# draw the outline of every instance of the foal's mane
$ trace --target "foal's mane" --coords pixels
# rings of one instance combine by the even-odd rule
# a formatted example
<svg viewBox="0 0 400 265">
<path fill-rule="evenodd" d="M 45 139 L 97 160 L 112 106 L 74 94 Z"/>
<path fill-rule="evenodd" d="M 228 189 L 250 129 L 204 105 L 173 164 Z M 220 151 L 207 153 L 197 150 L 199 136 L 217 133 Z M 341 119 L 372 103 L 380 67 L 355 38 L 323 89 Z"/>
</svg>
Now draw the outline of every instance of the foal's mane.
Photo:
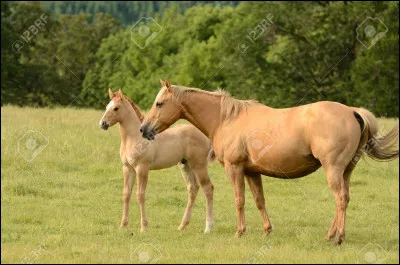
<svg viewBox="0 0 400 265">
<path fill-rule="evenodd" d="M 135 105 L 131 99 L 124 95 L 123 98 L 127 100 L 130 104 L 135 112 L 141 123 L 142 121 L 143 123 L 144 117 L 140 109 Z"/>
<path fill-rule="evenodd" d="M 182 102 L 184 100 L 184 96 L 188 93 L 200 93 L 218 97 L 221 97 L 221 120 L 228 120 L 236 118 L 241 111 L 247 109 L 249 106 L 260 103 L 255 100 L 241 100 L 233 98 L 229 93 L 221 89 L 216 89 L 218 90 L 212 92 L 203 90 L 196 88 L 172 85 L 172 92 L 174 97 L 178 102 Z"/>
</svg>

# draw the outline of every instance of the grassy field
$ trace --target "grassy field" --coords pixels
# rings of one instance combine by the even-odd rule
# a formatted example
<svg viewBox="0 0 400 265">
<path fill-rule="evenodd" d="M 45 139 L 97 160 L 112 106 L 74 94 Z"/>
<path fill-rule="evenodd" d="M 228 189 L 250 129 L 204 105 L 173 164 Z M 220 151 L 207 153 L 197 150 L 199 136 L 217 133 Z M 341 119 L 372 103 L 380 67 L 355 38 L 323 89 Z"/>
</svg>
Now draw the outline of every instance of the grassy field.
<svg viewBox="0 0 400 265">
<path fill-rule="evenodd" d="M 215 225 L 210 235 L 202 234 L 205 224 L 205 198 L 200 191 L 190 225 L 182 232 L 177 231 L 186 203 L 186 189 L 178 167 L 151 172 L 146 197 L 149 228 L 147 233 L 141 235 L 139 212 L 135 199 L 131 200 L 130 224 L 127 230 L 118 229 L 122 211 L 122 194 L 123 182 L 119 152 L 120 143 L 118 125 L 102 132 L 97 125 L 103 112 L 94 110 L 17 108 L 8 106 L 1 109 L 1 263 L 137 263 L 144 261 L 163 263 L 290 263 L 320 262 L 325 263 L 399 263 L 399 189 L 398 160 L 388 163 L 379 163 L 369 160 L 360 162 L 352 176 L 350 191 L 351 200 L 347 212 L 346 240 L 342 246 L 335 246 L 324 238 L 335 212 L 334 199 L 322 170 L 304 178 L 295 180 L 282 180 L 263 177 L 267 208 L 274 230 L 267 238 L 262 236 L 262 221 L 248 188 L 246 186 L 246 211 L 248 234 L 240 239 L 234 238 L 236 227 L 236 214 L 231 186 L 221 166 L 217 163 L 210 164 L 209 171 L 215 188 L 214 205 Z M 388 131 L 395 123 L 395 119 L 381 119 L 380 123 Z M 29 140 L 30 130 L 39 131 L 44 135 L 35 134 L 36 143 Z M 29 152 L 27 145 L 37 153 Z"/>
</svg>

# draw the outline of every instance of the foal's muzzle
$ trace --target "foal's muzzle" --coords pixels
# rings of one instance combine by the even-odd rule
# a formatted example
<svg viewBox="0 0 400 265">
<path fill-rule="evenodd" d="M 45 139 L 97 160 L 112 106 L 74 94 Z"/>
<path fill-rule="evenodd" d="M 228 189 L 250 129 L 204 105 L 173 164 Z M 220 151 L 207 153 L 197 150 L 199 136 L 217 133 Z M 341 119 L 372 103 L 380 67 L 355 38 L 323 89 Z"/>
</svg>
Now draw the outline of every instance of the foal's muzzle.
<svg viewBox="0 0 400 265">
<path fill-rule="evenodd" d="M 149 140 L 154 140 L 156 133 L 154 129 L 155 128 L 151 129 L 150 128 L 149 123 L 142 125 L 140 129 L 140 131 L 143 137 Z"/>
<path fill-rule="evenodd" d="M 107 122 L 103 121 L 100 123 L 100 125 L 101 129 L 106 130 L 108 129 L 109 125 Z"/>
</svg>

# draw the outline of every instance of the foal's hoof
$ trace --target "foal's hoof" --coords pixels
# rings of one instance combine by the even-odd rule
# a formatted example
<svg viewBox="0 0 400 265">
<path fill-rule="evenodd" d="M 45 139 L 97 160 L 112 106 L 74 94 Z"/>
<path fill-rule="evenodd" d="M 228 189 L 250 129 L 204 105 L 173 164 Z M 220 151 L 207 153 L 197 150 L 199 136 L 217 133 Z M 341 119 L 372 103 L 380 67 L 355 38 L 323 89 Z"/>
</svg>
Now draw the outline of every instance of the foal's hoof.
<svg viewBox="0 0 400 265">
<path fill-rule="evenodd" d="M 206 234 L 210 233 L 213 226 L 214 225 L 213 222 L 208 223 L 206 225 L 206 229 L 205 227 L 204 233 Z"/>
<path fill-rule="evenodd" d="M 123 229 L 128 227 L 128 223 L 123 223 L 125 224 L 120 224 L 119 229 Z"/>
<path fill-rule="evenodd" d="M 141 228 L 140 232 L 142 233 L 146 233 L 147 232 L 147 228 Z"/>
<path fill-rule="evenodd" d="M 189 223 L 188 221 L 186 222 L 181 222 L 180 226 L 178 228 L 179 231 L 183 231 L 185 228 Z"/>
</svg>

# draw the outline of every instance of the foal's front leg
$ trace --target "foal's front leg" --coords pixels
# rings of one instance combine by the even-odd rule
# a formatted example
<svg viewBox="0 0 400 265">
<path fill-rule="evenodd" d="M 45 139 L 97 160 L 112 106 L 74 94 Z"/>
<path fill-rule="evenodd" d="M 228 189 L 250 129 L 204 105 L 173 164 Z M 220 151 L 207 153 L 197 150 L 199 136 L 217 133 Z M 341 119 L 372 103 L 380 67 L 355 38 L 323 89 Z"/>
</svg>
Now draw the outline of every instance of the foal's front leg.
<svg viewBox="0 0 400 265">
<path fill-rule="evenodd" d="M 148 223 L 147 218 L 145 212 L 145 193 L 148 180 L 148 175 L 149 169 L 147 165 L 141 165 L 136 168 L 137 178 L 137 201 L 140 207 L 141 217 L 141 232 L 146 232 Z"/>
<path fill-rule="evenodd" d="M 129 213 L 129 203 L 131 198 L 132 188 L 134 184 L 135 178 L 135 171 L 127 166 L 123 166 L 124 186 L 123 194 L 124 204 L 123 209 L 123 213 L 120 226 L 122 228 L 127 227 L 128 223 Z"/>
<path fill-rule="evenodd" d="M 245 200 L 245 187 L 243 167 L 241 165 L 233 164 L 228 163 L 230 162 L 225 162 L 225 170 L 231 181 L 234 193 L 235 199 L 235 204 L 237 212 L 238 220 L 238 225 L 236 234 L 236 238 L 242 236 L 246 231 L 245 214 L 244 210 Z"/>
</svg>

